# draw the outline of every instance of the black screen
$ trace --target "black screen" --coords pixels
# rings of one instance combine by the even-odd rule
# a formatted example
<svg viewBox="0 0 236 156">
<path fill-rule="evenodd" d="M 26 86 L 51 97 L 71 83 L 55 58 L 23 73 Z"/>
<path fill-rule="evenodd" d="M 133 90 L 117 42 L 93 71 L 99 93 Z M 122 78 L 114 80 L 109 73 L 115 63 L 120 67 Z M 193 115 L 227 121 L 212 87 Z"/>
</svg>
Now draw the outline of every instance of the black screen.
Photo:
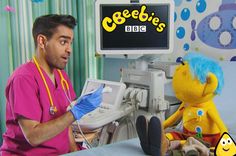
<svg viewBox="0 0 236 156">
<path fill-rule="evenodd" d="M 129 4 L 125 5 L 124 4 L 120 5 L 102 4 L 104 5 L 100 5 L 101 16 L 100 22 L 101 28 L 101 50 L 117 50 L 121 49 L 122 50 L 126 49 L 130 50 L 135 49 L 142 49 L 146 50 L 159 49 L 169 49 L 169 5 L 159 4 L 152 4 L 144 5 L 138 4 L 134 5 Z M 137 10 L 139 13 L 136 17 L 140 15 L 142 9 L 140 9 L 145 7 L 145 10 L 142 12 L 148 15 L 145 21 L 140 21 L 138 17 L 138 19 L 133 18 L 132 13 L 133 10 Z M 103 26 L 102 22 L 105 17 L 109 17 L 112 21 L 111 21 L 106 24 L 110 27 L 115 24 L 116 28 L 111 32 L 106 31 Z M 117 12 L 121 12 L 120 16 L 124 18 L 125 22 L 122 24 L 116 24 L 112 18 L 115 14 L 117 18 L 119 16 L 114 13 Z M 131 17 L 125 18 L 123 13 L 126 8 L 129 12 Z M 165 27 L 159 32 L 157 30 L 158 27 L 161 27 L 159 23 L 164 23 Z M 156 25 L 153 24 L 154 17 Z M 157 17 L 160 20 L 157 23 Z M 141 17 L 145 17 L 147 16 L 139 16 Z"/>
</svg>

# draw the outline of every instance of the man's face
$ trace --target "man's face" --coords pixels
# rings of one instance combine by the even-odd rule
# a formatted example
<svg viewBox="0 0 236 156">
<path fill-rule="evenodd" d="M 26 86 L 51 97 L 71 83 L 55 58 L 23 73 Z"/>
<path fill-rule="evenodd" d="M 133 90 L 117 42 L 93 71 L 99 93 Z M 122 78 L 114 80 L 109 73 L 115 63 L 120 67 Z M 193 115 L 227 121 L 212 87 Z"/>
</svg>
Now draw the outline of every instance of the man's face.
<svg viewBox="0 0 236 156">
<path fill-rule="evenodd" d="M 72 43 L 73 39 L 73 30 L 65 26 L 61 25 L 62 26 L 58 26 L 55 32 L 51 38 L 46 42 L 45 51 L 46 60 L 51 68 L 53 68 L 64 69 L 69 59 L 71 52 Z"/>
</svg>

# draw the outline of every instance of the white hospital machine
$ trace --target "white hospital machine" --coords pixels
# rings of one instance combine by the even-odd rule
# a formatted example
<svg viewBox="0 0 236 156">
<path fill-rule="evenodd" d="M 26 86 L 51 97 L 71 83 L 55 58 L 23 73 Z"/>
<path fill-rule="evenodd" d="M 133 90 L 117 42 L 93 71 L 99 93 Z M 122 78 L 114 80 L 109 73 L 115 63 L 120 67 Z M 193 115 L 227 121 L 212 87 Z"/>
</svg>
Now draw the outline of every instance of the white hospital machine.
<svg viewBox="0 0 236 156">
<path fill-rule="evenodd" d="M 104 84 L 106 88 L 107 87 L 111 88 L 110 92 L 103 93 L 103 100 L 99 108 L 98 108 L 90 113 L 89 113 L 80 120 L 79 123 L 84 132 L 94 130 L 120 118 L 121 117 L 126 115 L 130 113 L 133 109 L 134 108 L 130 105 L 125 103 L 122 103 L 123 95 L 125 91 L 126 87 L 124 83 L 116 82 L 101 80 L 92 79 L 88 79 L 85 84 L 82 93 L 82 95 L 87 93 L 88 92 L 97 88 L 102 84 Z"/>
<path fill-rule="evenodd" d="M 103 101 L 100 107 L 92 112 L 84 116 L 79 122 L 80 127 L 85 134 L 96 133 L 90 141 L 95 146 L 97 146 L 131 138 L 136 137 L 135 122 L 137 115 L 142 114 L 153 115 L 157 115 L 164 121 L 166 114 L 170 109 L 172 103 L 177 103 L 174 97 L 168 99 L 165 95 L 165 84 L 170 83 L 175 67 L 176 63 L 166 63 L 155 61 L 154 60 L 163 54 L 169 54 L 173 52 L 174 24 L 174 4 L 173 0 L 164 0 L 160 1 L 154 0 L 120 0 L 116 1 L 110 0 L 97 0 L 95 3 L 95 18 L 96 40 L 96 49 L 97 53 L 106 57 L 133 58 L 137 58 L 135 68 L 122 69 L 121 76 L 121 82 L 116 82 L 101 80 L 88 79 L 85 84 L 82 93 L 83 94 L 92 90 L 103 84 L 110 87 L 112 91 L 108 93 L 103 93 Z"/>
<path fill-rule="evenodd" d="M 145 110 L 147 115 L 153 115 L 158 116 L 161 120 L 165 120 L 166 116 L 166 112 L 170 110 L 170 105 L 173 104 L 179 103 L 175 97 L 167 96 L 165 96 L 165 85 L 169 84 L 171 81 L 175 67 L 178 64 L 174 63 L 168 63 L 166 61 L 164 66 L 158 63 L 158 64 L 153 63 L 148 65 L 148 69 L 146 70 L 130 69 L 123 69 L 122 72 L 122 80 L 127 86 L 127 88 L 124 97 L 135 101 L 135 103 L 136 107 L 140 110 Z"/>
<path fill-rule="evenodd" d="M 76 123 L 73 126 L 74 133 L 76 134 L 76 141 L 81 142 L 81 139 L 86 139 L 87 142 L 91 142 L 89 146 L 96 146 L 110 143 L 115 141 L 114 137 L 118 137 L 116 133 L 121 126 L 120 123 L 123 123 L 127 121 L 129 115 L 135 110 L 134 106 L 130 103 L 123 101 L 123 96 L 126 89 L 126 85 L 121 82 L 117 82 L 101 80 L 93 79 L 87 79 L 84 86 L 81 96 L 83 96 L 92 91 L 96 90 L 99 86 L 104 85 L 105 89 L 109 87 L 109 91 L 105 91 L 103 94 L 103 99 L 101 104 L 98 108 L 82 117 L 78 122 L 79 128 Z M 120 141 L 125 139 L 128 137 L 123 135 L 123 139 L 119 137 Z M 83 134 L 79 135 L 80 131 L 78 128 L 82 129 L 82 133 Z M 132 138 L 135 135 L 133 134 Z"/>
</svg>

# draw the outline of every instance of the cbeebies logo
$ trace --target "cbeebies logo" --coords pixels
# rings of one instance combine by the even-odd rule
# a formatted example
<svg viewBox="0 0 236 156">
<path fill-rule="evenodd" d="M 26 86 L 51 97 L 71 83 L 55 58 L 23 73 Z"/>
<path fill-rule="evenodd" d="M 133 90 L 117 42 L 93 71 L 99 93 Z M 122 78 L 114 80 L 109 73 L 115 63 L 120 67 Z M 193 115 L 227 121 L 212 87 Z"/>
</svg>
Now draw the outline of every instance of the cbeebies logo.
<svg viewBox="0 0 236 156">
<path fill-rule="evenodd" d="M 128 9 L 124 9 L 122 12 L 118 11 L 113 13 L 112 18 L 108 17 L 105 17 L 102 21 L 102 26 L 107 32 L 111 32 L 115 30 L 118 24 L 119 25 L 124 24 L 126 21 L 126 19 L 131 18 L 139 20 L 141 22 L 148 22 L 152 23 L 152 25 L 156 27 L 156 31 L 159 33 L 163 32 L 166 26 L 167 25 L 163 22 L 161 22 L 159 18 L 154 16 L 156 15 L 154 13 L 153 11 L 150 15 L 147 13 L 145 11 L 147 7 L 146 5 L 142 5 L 139 10 L 135 10 L 129 11 Z"/>
</svg>

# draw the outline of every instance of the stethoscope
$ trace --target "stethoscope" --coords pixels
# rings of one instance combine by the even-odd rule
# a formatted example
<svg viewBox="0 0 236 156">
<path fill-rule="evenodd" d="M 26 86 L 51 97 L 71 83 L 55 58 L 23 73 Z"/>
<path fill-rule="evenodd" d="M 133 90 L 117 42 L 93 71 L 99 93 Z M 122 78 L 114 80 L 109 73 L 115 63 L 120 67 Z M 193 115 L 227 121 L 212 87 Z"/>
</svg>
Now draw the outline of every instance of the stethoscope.
<svg viewBox="0 0 236 156">
<path fill-rule="evenodd" d="M 33 60 L 37 68 L 37 70 L 38 70 L 43 81 L 47 92 L 50 103 L 50 107 L 49 112 L 52 116 L 53 115 L 58 111 L 56 107 L 53 102 L 50 91 L 44 76 L 41 69 L 40 68 L 40 67 L 35 57 L 33 57 Z M 57 70 L 59 74 L 61 80 L 60 81 L 62 88 L 68 101 L 71 103 L 71 97 L 69 89 L 69 87 L 68 83 L 63 76 L 60 70 L 59 69 Z"/>
</svg>

